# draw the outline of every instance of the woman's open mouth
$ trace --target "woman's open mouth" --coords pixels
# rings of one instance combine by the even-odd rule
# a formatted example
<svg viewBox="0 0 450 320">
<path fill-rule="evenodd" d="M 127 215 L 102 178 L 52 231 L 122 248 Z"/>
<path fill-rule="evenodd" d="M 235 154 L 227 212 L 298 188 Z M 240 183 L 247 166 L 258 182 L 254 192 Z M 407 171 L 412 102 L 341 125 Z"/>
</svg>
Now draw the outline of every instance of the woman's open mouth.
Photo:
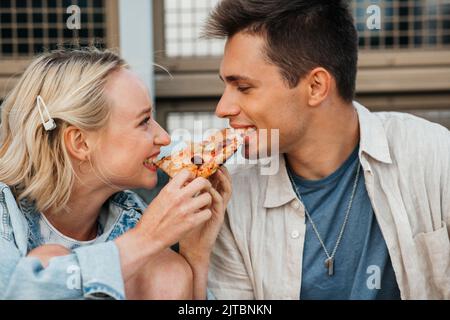
<svg viewBox="0 0 450 320">
<path fill-rule="evenodd" d="M 153 158 L 149 158 L 145 160 L 143 164 L 144 166 L 145 167 L 152 172 L 156 172 L 157 170 L 157 166 L 154 164 L 153 159 L 154 158 L 156 157 L 151 157 Z"/>
</svg>

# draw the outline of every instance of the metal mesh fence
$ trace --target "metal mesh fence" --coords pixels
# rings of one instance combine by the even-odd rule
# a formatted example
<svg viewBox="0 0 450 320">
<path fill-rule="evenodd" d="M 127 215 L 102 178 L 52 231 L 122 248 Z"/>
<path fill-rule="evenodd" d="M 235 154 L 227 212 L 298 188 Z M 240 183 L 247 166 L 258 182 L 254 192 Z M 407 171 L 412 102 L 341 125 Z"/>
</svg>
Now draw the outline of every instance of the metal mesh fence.
<svg viewBox="0 0 450 320">
<path fill-rule="evenodd" d="M 0 0 L 0 57 L 13 58 L 28 57 L 47 49 L 53 49 L 63 46 L 68 46 L 72 47 L 94 45 L 101 47 L 106 43 L 106 25 L 105 0 Z M 82 29 L 68 29 L 66 23 L 71 14 L 65 10 L 72 5 L 78 5 L 81 10 L 80 20 Z"/>
<path fill-rule="evenodd" d="M 356 26 L 359 33 L 359 44 L 361 49 L 376 49 L 425 48 L 437 48 L 450 47 L 450 0 L 355 0 L 351 3 Z M 165 0 L 165 34 L 166 56 L 171 57 L 216 56 L 221 55 L 224 43 L 220 40 L 205 40 L 199 39 L 200 32 L 209 13 L 219 0 Z M 380 24 L 374 28 L 370 24 L 376 20 Z M 379 21 L 375 16 L 379 14 Z"/>
</svg>

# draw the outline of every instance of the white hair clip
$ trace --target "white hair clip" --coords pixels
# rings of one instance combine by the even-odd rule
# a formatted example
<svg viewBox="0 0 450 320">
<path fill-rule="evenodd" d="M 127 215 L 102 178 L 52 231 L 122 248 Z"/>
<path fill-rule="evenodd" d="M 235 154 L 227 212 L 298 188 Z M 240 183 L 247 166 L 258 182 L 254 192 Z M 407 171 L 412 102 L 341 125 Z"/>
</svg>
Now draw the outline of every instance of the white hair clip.
<svg viewBox="0 0 450 320">
<path fill-rule="evenodd" d="M 41 119 L 43 125 L 46 131 L 51 131 L 57 128 L 55 121 L 54 120 L 54 119 L 50 117 L 49 111 L 44 101 L 40 95 L 37 98 L 37 105 L 38 109 Z M 47 122 L 44 117 L 44 112 L 48 118 Z M 44 110 L 43 112 L 42 108 L 43 106 Z"/>
</svg>

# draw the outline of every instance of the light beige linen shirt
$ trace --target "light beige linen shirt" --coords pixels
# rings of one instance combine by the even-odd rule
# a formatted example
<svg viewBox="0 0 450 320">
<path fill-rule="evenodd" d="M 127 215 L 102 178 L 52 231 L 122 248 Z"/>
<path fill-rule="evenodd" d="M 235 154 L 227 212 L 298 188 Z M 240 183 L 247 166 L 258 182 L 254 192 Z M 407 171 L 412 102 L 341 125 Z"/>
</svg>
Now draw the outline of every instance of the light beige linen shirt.
<svg viewBox="0 0 450 320">
<path fill-rule="evenodd" d="M 395 113 L 372 113 L 361 105 L 355 102 L 360 124 L 360 147 L 359 156 L 364 172 L 366 188 L 375 214 L 389 251 L 402 299 L 450 299 L 450 132 L 444 127 L 407 114 Z M 229 205 L 226 219 L 213 251 L 209 276 L 209 288 L 217 299 L 299 299 L 302 279 L 302 262 L 305 234 L 305 208 L 294 192 L 287 173 L 284 158 L 281 154 L 279 172 L 275 175 L 261 175 L 260 164 L 233 173 L 233 197 Z"/>
</svg>

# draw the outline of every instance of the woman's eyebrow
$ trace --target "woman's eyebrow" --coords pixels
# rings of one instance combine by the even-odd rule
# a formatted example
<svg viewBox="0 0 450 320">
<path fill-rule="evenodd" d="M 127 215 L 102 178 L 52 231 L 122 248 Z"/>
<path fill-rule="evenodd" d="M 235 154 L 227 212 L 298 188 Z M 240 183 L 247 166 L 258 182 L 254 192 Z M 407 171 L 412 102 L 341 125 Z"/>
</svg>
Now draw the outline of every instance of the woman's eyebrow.
<svg viewBox="0 0 450 320">
<path fill-rule="evenodd" d="M 144 115 L 148 113 L 151 113 L 152 111 L 152 107 L 145 109 L 140 112 L 137 116 L 136 118 L 139 118 Z"/>
</svg>

